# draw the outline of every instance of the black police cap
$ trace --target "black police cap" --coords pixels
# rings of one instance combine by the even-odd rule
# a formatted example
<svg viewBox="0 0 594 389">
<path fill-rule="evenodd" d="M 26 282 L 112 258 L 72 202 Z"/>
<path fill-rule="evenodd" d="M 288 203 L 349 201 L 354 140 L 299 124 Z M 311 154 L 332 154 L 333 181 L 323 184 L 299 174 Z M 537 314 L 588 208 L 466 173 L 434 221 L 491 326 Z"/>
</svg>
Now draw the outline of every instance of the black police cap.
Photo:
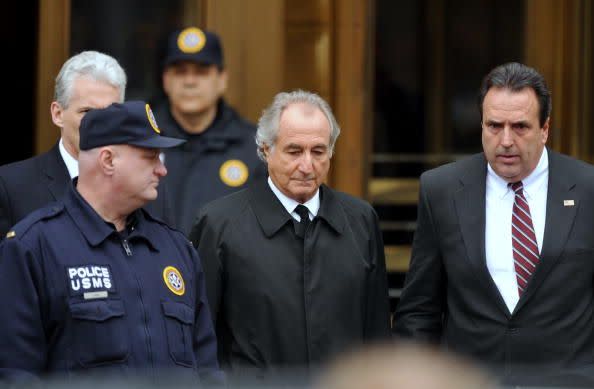
<svg viewBox="0 0 594 389">
<path fill-rule="evenodd" d="M 222 69 L 224 63 L 222 49 L 220 39 L 215 33 L 203 30 L 196 27 L 189 27 L 182 30 L 175 31 L 169 36 L 167 44 L 167 49 L 164 62 L 164 67 L 172 63 L 182 61 L 188 61 L 202 64 L 215 65 Z"/>
<path fill-rule="evenodd" d="M 146 148 L 170 148 L 182 144 L 186 140 L 162 136 L 159 129 L 149 104 L 143 101 L 130 101 L 122 104 L 114 103 L 104 109 L 93 109 L 86 113 L 80 123 L 80 150 L 87 150 L 103 146 L 117 144 L 126 144 Z"/>
</svg>

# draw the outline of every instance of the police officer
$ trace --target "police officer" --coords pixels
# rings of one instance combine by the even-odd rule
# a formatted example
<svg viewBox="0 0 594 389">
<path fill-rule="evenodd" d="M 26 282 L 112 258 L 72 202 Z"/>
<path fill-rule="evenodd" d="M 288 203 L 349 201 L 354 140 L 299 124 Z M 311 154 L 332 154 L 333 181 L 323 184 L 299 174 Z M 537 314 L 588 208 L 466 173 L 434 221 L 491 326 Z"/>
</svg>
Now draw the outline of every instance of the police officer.
<svg viewBox="0 0 594 389">
<path fill-rule="evenodd" d="M 7 380 L 57 373 L 69 377 L 77 373 L 114 372 L 142 373 L 154 378 L 166 371 L 177 378 L 202 376 L 215 380 L 220 379 L 216 355 L 216 345 L 200 262 L 196 252 L 185 237 L 148 213 L 141 207 L 156 198 L 159 180 L 168 173 L 159 157 L 160 149 L 180 145 L 183 140 L 161 136 L 149 105 L 138 100 L 89 111 L 81 121 L 80 134 L 79 177 L 74 179 L 61 200 L 33 212 L 16 225 L 0 244 L 0 295 L 6 300 L 0 306 L 0 374 Z"/>
<path fill-rule="evenodd" d="M 162 85 L 168 101 L 156 109 L 155 114 L 165 134 L 188 140 L 182 146 L 165 150 L 165 162 L 169 173 L 164 183 L 172 197 L 173 211 L 177 226 L 185 233 L 189 233 L 198 209 L 206 202 L 243 188 L 256 177 L 265 176 L 265 169 L 255 153 L 255 126 L 242 118 L 221 98 L 227 87 L 228 76 L 224 67 L 223 54 L 219 37 L 214 33 L 191 27 L 171 34 L 168 40 L 163 66 Z"/>
</svg>

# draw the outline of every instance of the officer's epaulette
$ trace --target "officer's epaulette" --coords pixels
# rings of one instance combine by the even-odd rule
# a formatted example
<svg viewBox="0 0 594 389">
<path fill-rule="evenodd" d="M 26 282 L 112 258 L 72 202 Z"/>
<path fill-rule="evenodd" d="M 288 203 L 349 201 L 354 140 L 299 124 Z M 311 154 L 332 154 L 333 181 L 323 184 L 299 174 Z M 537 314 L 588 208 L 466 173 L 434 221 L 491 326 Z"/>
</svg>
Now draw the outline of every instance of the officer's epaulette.
<svg viewBox="0 0 594 389">
<path fill-rule="evenodd" d="M 24 235 L 29 229 L 37 223 L 44 220 L 50 219 L 60 214 L 64 209 L 64 205 L 61 203 L 54 203 L 50 205 L 39 209 L 34 211 L 28 215 L 15 225 L 12 229 L 8 231 L 6 235 L 6 239 L 10 239 L 20 237 Z"/>
</svg>

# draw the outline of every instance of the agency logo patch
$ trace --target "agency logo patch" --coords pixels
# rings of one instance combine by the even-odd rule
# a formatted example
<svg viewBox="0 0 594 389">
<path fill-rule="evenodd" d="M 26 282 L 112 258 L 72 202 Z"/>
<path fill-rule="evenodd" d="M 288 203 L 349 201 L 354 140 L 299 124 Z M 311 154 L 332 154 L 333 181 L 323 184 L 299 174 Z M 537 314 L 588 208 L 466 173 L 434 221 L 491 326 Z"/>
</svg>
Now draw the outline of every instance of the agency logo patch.
<svg viewBox="0 0 594 389">
<path fill-rule="evenodd" d="M 146 111 L 148 120 L 151 126 L 156 133 L 160 134 L 160 130 L 158 127 L 156 120 L 152 111 L 149 104 L 147 104 L 145 105 L 145 109 Z"/>
<path fill-rule="evenodd" d="M 87 296 L 106 297 L 108 292 L 113 292 L 115 288 L 110 268 L 106 265 L 81 265 L 83 266 L 67 267 L 67 275 L 70 293 L 75 295 L 84 294 L 86 300 Z"/>
<path fill-rule="evenodd" d="M 247 181 L 249 174 L 247 166 L 243 161 L 239 160 L 228 160 L 222 164 L 219 170 L 219 174 L 222 181 L 227 185 L 233 187 L 237 187 L 243 185 Z"/>
<path fill-rule="evenodd" d="M 167 266 L 163 271 L 163 278 L 166 285 L 173 293 L 180 296 L 185 293 L 185 284 L 183 278 L 181 274 L 175 267 L 171 266 Z"/>
<path fill-rule="evenodd" d="M 204 46 L 206 42 L 206 37 L 202 30 L 194 27 L 190 27 L 185 29 L 179 34 L 177 42 L 179 48 L 182 52 L 187 53 L 196 53 L 200 51 Z"/>
</svg>

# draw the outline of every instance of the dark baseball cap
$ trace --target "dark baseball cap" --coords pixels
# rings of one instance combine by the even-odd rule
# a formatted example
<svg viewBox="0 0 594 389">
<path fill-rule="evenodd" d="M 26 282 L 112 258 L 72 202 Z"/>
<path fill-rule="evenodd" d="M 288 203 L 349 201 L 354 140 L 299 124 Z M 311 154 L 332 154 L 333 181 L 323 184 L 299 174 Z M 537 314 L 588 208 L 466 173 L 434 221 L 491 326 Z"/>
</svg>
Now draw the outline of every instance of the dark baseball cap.
<svg viewBox="0 0 594 389">
<path fill-rule="evenodd" d="M 194 27 L 189 27 L 182 30 L 178 30 L 172 33 L 168 39 L 164 63 L 164 67 L 172 63 L 180 61 L 187 61 L 210 65 L 216 65 L 221 69 L 224 63 L 222 49 L 220 40 L 217 34 Z"/>
<path fill-rule="evenodd" d="M 87 150 L 102 146 L 118 144 L 126 144 L 146 148 L 172 148 L 187 141 L 181 139 L 162 136 L 149 104 L 143 101 L 129 101 L 124 103 L 114 103 L 104 109 L 93 109 L 86 113 L 81 121 L 80 128 L 80 150 Z"/>
</svg>

